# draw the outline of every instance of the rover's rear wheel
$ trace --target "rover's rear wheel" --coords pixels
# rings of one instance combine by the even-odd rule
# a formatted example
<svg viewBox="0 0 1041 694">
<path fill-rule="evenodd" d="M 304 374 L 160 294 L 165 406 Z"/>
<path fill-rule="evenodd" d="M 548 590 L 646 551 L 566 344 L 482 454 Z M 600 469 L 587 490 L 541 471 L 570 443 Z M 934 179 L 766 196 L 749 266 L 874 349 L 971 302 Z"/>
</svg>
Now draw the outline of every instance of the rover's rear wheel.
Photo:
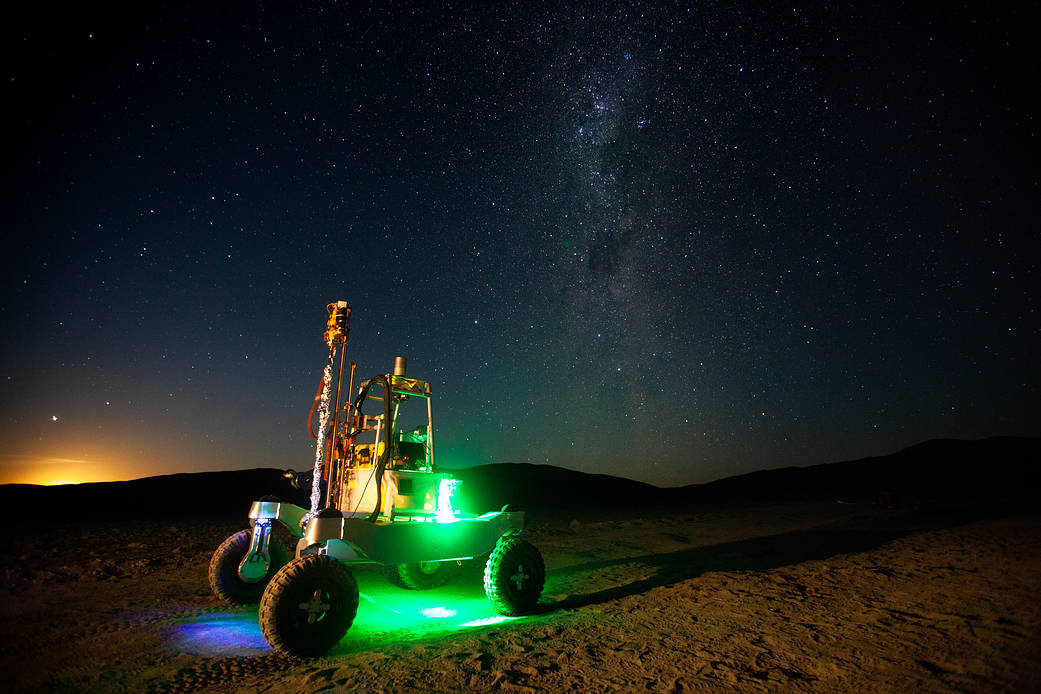
<svg viewBox="0 0 1041 694">
<path fill-rule="evenodd" d="M 450 562 L 418 562 L 420 563 L 401 564 L 391 568 L 394 574 L 391 579 L 396 585 L 412 590 L 425 590 L 435 588 L 443 585 L 450 579 L 454 564 Z"/>
<path fill-rule="evenodd" d="M 516 535 L 505 535 L 499 539 L 486 565 L 484 575 L 484 587 L 487 596 L 500 614 L 514 616 L 532 612 L 537 604 L 545 582 L 545 565 L 540 553 L 534 546 Z"/>
<path fill-rule="evenodd" d="M 251 542 L 251 531 L 243 530 L 227 538 L 212 555 L 208 572 L 209 582 L 214 593 L 223 600 L 231 604 L 253 604 L 258 603 L 272 575 L 288 562 L 288 553 L 281 540 L 273 535 L 269 539 L 270 566 L 266 575 L 258 581 L 251 583 L 242 580 L 238 573 L 239 564 L 249 549 Z"/>
<path fill-rule="evenodd" d="M 359 594 L 357 584 L 351 572 L 336 560 L 325 555 L 311 554 L 294 560 L 282 568 L 272 579 L 262 598 L 259 610 L 259 620 L 262 632 L 270 645 L 279 652 L 300 657 L 314 657 L 322 655 L 339 642 L 352 624 L 358 608 Z"/>
</svg>

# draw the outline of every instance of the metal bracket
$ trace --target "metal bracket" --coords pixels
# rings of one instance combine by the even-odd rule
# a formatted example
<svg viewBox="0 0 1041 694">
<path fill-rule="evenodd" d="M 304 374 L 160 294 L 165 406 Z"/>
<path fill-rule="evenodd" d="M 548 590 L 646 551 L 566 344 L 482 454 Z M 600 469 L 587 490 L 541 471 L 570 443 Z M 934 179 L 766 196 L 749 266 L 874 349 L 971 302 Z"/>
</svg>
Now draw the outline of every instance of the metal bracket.
<svg viewBox="0 0 1041 694">
<path fill-rule="evenodd" d="M 276 519 L 283 524 L 292 535 L 299 538 L 303 533 L 304 519 L 307 514 L 306 510 L 296 505 L 284 502 L 256 501 L 251 506 L 249 517 L 254 523 L 269 522 Z"/>
<path fill-rule="evenodd" d="M 269 548 L 271 521 L 257 519 L 254 524 L 249 549 L 238 566 L 238 575 L 245 583 L 256 583 L 266 576 L 270 568 L 271 562 Z"/>
</svg>

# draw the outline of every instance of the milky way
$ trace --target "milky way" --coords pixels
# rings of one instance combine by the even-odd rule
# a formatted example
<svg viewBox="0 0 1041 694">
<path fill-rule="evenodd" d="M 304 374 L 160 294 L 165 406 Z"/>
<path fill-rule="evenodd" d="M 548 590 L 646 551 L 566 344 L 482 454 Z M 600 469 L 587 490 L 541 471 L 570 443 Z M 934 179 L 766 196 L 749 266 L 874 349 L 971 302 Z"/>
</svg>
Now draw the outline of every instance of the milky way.
<svg viewBox="0 0 1041 694">
<path fill-rule="evenodd" d="M 7 145 L 2 447 L 4 480 L 28 479 L 48 464 L 82 480 L 256 466 L 307 468 L 313 451 L 303 425 L 325 360 L 321 338 L 327 302 L 345 298 L 354 308 L 350 354 L 367 377 L 406 354 L 412 375 L 433 381 L 441 463 L 537 462 L 676 485 L 758 469 L 880 454 L 929 438 L 1038 434 L 1038 201 L 1035 110 L 1023 87 L 1037 82 L 1027 9 L 949 9 L 939 16 L 903 5 L 753 8 L 740 4 L 457 5 L 443 10 L 379 3 L 320 3 L 287 9 L 262 3 L 243 12 L 190 6 L 50 16 L 3 30 L 13 56 L 4 86 L 12 127 Z"/>
</svg>

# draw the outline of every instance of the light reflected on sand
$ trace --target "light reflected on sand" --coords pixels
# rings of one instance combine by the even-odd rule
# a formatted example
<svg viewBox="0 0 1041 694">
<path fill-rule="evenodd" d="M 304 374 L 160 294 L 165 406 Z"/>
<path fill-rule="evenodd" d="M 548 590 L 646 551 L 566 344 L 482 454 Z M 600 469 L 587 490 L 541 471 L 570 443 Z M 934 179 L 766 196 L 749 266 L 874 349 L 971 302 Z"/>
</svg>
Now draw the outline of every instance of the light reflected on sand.
<svg viewBox="0 0 1041 694">
<path fill-rule="evenodd" d="M 179 652 L 196 655 L 251 655 L 264 654 L 272 651 L 260 631 L 256 610 L 238 612 L 210 613 L 186 620 L 175 627 L 174 636 L 175 644 Z"/>
<path fill-rule="evenodd" d="M 499 616 L 484 594 L 483 587 L 472 577 L 427 591 L 412 591 L 393 586 L 377 571 L 363 569 L 356 574 L 360 589 L 358 613 L 352 626 L 338 646 L 329 651 L 331 656 L 371 649 L 379 645 L 415 641 L 526 620 L 522 618 Z M 257 608 L 229 608 L 225 611 L 209 612 L 181 620 L 173 629 L 171 644 L 179 653 L 207 656 L 253 656 L 273 653 L 259 627 Z"/>
</svg>

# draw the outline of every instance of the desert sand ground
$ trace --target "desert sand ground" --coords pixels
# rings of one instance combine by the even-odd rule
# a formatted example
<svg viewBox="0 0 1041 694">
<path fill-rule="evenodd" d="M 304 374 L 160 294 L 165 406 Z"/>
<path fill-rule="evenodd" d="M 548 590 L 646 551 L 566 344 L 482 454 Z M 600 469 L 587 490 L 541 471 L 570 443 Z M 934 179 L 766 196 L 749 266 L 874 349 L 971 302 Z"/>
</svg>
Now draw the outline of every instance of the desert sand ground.
<svg viewBox="0 0 1041 694">
<path fill-rule="evenodd" d="M 549 570 L 539 615 L 497 623 L 480 588 L 480 567 L 463 566 L 452 585 L 426 592 L 403 591 L 372 569 L 357 570 L 362 599 L 357 621 L 327 658 L 301 662 L 272 653 L 259 631 L 256 608 L 227 607 L 212 597 L 205 577 L 209 555 L 224 537 L 244 526 L 239 522 L 143 523 L 18 530 L 3 551 L 0 668 L 8 691 L 291 692 L 344 691 L 680 691 L 947 692 L 1041 691 L 1041 513 L 1004 509 L 928 508 L 884 509 L 869 503 L 806 502 L 781 505 L 530 517 L 529 539 L 541 549 Z"/>
</svg>

